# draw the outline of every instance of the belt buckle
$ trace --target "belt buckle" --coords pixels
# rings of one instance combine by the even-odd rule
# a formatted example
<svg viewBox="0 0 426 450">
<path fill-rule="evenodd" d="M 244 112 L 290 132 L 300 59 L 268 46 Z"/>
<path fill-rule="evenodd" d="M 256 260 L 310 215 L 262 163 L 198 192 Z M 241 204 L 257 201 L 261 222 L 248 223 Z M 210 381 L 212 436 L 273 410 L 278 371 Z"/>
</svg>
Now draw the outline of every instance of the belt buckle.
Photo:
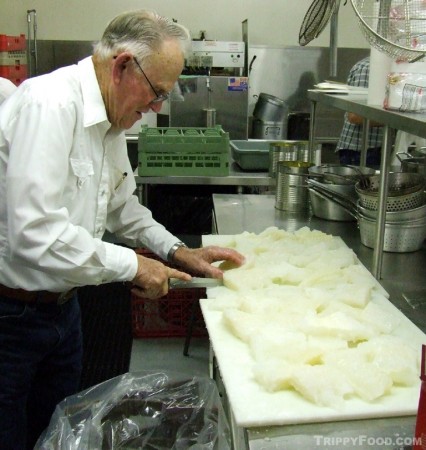
<svg viewBox="0 0 426 450">
<path fill-rule="evenodd" d="M 62 305 L 64 304 L 71 299 L 76 290 L 76 288 L 73 288 L 69 290 L 60 294 L 57 301 L 57 305 Z"/>
</svg>

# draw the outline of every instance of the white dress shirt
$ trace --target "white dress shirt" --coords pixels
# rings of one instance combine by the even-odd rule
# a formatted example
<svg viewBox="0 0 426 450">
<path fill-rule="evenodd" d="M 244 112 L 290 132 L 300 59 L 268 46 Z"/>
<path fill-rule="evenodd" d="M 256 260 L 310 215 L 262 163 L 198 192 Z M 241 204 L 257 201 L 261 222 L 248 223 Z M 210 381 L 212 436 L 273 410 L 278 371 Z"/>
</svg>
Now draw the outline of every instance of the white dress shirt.
<svg viewBox="0 0 426 450">
<path fill-rule="evenodd" d="M 1 77 L 0 78 L 0 105 L 13 93 L 16 91 L 17 87 L 13 82 L 8 79 Z"/>
<path fill-rule="evenodd" d="M 124 132 L 113 132 L 108 120 L 91 57 L 71 66 L 60 69 L 50 74 L 30 79 L 24 82 L 12 98 L 2 106 L 0 117 L 0 283 L 13 288 L 62 292 L 76 286 L 133 280 L 137 269 L 137 259 L 134 250 L 101 241 L 105 230 L 115 233 L 125 243 L 131 246 L 146 246 L 163 258 L 167 257 L 168 250 L 179 240 L 153 219 L 150 211 L 139 203 L 134 193 L 136 186 L 129 160 Z M 124 172 L 129 175 L 122 180 Z"/>
</svg>

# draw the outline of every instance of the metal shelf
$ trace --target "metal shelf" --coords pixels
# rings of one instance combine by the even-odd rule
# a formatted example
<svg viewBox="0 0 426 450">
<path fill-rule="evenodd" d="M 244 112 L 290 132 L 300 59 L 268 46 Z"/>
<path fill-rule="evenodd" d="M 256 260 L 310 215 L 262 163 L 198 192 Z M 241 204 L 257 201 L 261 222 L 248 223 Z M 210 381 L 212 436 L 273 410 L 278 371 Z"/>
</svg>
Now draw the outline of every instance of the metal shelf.
<svg viewBox="0 0 426 450">
<path fill-rule="evenodd" d="M 426 115 L 417 113 L 402 113 L 395 111 L 384 110 L 381 105 L 368 105 L 368 89 L 365 93 L 349 94 L 328 94 L 312 90 L 308 91 L 308 97 L 311 102 L 310 147 L 312 153 L 315 139 L 316 111 L 318 103 L 357 114 L 364 117 L 364 147 L 361 153 L 361 161 L 365 161 L 367 141 L 366 137 L 369 123 L 371 121 L 383 123 L 383 133 L 382 156 L 380 170 L 380 185 L 376 231 L 376 236 L 373 257 L 372 272 L 376 279 L 380 279 L 382 270 L 386 206 L 388 183 L 388 176 L 390 169 L 391 135 L 393 129 L 402 131 L 426 138 Z"/>
<path fill-rule="evenodd" d="M 367 90 L 365 94 L 326 94 L 321 92 L 310 90 L 307 97 L 313 102 L 321 103 L 321 104 L 339 109 L 352 112 L 372 121 L 383 123 L 393 129 L 404 131 L 421 137 L 426 138 L 426 114 L 416 113 L 401 113 L 396 111 L 384 110 L 381 105 L 371 105 L 367 103 Z"/>
</svg>

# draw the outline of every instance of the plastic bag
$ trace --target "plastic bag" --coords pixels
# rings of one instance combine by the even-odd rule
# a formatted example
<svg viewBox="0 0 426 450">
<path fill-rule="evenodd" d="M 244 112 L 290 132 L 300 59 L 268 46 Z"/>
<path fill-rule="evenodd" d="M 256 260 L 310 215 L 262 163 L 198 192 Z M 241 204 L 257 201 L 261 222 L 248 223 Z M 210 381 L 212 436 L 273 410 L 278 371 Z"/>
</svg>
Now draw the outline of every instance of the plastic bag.
<svg viewBox="0 0 426 450">
<path fill-rule="evenodd" d="M 393 62 L 387 78 L 386 93 L 384 103 L 384 109 L 397 110 L 403 112 L 422 112 L 426 111 L 426 63 L 422 62 L 408 63 L 403 63 Z"/>
<path fill-rule="evenodd" d="M 140 371 L 126 374 L 112 379 L 67 398 L 58 404 L 48 427 L 39 440 L 35 448 L 41 450 L 112 449 L 187 450 L 231 449 L 229 428 L 214 381 L 206 377 L 190 377 L 182 374 L 156 373 Z"/>
</svg>

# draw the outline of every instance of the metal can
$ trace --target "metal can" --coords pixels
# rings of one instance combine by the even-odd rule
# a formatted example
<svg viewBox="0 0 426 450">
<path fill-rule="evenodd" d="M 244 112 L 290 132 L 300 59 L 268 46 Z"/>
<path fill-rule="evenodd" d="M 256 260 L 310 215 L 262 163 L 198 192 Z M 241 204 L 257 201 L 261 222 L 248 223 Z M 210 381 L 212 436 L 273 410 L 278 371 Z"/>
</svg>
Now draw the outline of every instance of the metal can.
<svg viewBox="0 0 426 450">
<path fill-rule="evenodd" d="M 280 210 L 291 211 L 305 211 L 309 209 L 309 192 L 307 180 L 308 178 L 308 169 L 312 164 L 308 162 L 294 161 L 279 161 L 277 164 L 277 181 L 275 199 L 275 208 Z"/>
</svg>

